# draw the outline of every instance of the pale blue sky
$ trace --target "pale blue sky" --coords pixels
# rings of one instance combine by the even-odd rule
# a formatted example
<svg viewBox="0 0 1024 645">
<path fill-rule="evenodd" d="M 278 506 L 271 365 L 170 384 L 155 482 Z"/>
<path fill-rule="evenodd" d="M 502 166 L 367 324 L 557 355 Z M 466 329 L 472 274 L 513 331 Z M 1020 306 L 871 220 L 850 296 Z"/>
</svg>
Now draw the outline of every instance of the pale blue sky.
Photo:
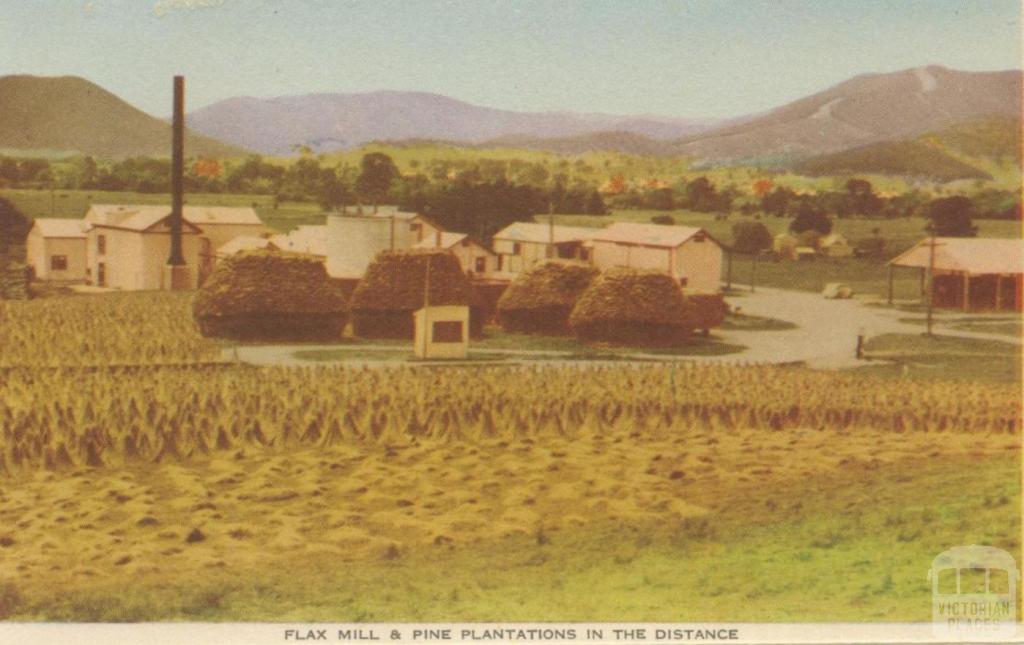
<svg viewBox="0 0 1024 645">
<path fill-rule="evenodd" d="M 149 113 L 163 116 L 170 112 L 170 76 L 179 72 L 187 75 L 189 110 L 235 95 L 273 96 L 314 92 L 357 92 L 383 89 L 431 91 L 482 105 L 519 110 L 565 110 L 693 116 L 733 116 L 771 108 L 862 73 L 890 71 L 933 63 L 970 71 L 1021 67 L 1019 0 L 593 0 L 589 1 L 255 0 L 0 0 L 0 74 L 76 75 L 89 78 Z"/>
</svg>

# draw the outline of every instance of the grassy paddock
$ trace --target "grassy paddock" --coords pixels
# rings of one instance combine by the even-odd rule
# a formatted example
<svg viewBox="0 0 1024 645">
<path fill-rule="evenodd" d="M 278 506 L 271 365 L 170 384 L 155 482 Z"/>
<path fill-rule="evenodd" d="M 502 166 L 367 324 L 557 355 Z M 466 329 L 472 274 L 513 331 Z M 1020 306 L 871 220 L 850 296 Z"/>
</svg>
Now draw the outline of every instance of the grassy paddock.
<svg viewBox="0 0 1024 645">
<path fill-rule="evenodd" d="M 58 190 L 0 189 L 0 196 L 8 199 L 22 212 L 30 217 L 55 217 L 78 218 L 84 216 L 91 204 L 170 204 L 170 195 L 157 193 L 116 192 L 92 190 Z M 213 193 L 191 193 L 186 196 L 186 203 L 191 205 L 254 207 L 265 223 L 285 233 L 302 224 L 324 224 L 323 212 L 316 203 L 283 202 L 275 209 L 273 205 L 273 196 L 267 195 Z"/>
<path fill-rule="evenodd" d="M 865 348 L 867 358 L 887 361 L 883 364 L 857 368 L 862 372 L 871 374 L 906 378 L 999 383 L 1021 383 L 1021 345 L 988 340 L 942 336 L 928 337 L 924 335 L 886 334 L 868 339 Z"/>
<path fill-rule="evenodd" d="M 854 465 L 829 478 L 777 483 L 729 500 L 713 515 L 667 523 L 623 525 L 612 523 L 573 530 L 543 531 L 458 549 L 430 546 L 375 560 L 340 563 L 336 557 L 314 556 L 246 569 L 207 569 L 199 579 L 168 571 L 160 583 L 148 579 L 132 584 L 98 584 L 89 588 L 32 587 L 14 582 L 0 587 L 0 598 L 9 597 L 9 617 L 16 620 L 99 621 L 273 620 L 278 621 L 593 621 L 613 616 L 626 621 L 929 621 L 932 593 L 925 574 L 934 556 L 953 545 L 990 544 L 1020 557 L 1019 459 L 1012 453 L 962 460 L 914 459 L 878 472 Z"/>
</svg>

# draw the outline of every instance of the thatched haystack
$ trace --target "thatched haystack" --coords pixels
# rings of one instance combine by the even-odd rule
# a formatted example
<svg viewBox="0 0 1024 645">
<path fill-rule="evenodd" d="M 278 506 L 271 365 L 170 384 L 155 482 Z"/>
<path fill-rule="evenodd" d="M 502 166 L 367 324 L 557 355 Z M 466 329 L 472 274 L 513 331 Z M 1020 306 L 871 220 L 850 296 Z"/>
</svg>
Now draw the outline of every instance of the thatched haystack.
<svg viewBox="0 0 1024 645">
<path fill-rule="evenodd" d="M 429 305 L 433 306 L 452 305 L 471 306 L 471 292 L 470 279 L 462 270 L 457 258 L 449 251 L 432 249 L 413 249 L 381 252 L 369 267 L 353 293 L 351 304 L 351 315 L 354 335 L 366 338 L 414 338 L 413 313 L 424 306 L 428 262 L 430 269 Z M 471 308 L 470 335 L 480 335 L 482 328 L 482 322 Z"/>
<path fill-rule="evenodd" d="M 579 297 L 590 285 L 598 274 L 598 269 L 588 266 L 549 260 L 537 264 L 517 276 L 498 301 L 497 317 L 500 324 L 507 331 L 531 333 L 565 333 L 569 331 L 568 318 Z"/>
<path fill-rule="evenodd" d="M 701 330 L 707 335 L 710 329 L 721 326 L 728 311 L 728 306 L 721 294 L 686 294 L 688 327 Z"/>
<path fill-rule="evenodd" d="M 580 297 L 569 318 L 569 324 L 580 340 L 591 342 L 607 342 L 634 345 L 673 345 L 685 342 L 693 331 L 688 319 L 688 307 L 681 288 L 671 276 L 658 272 L 616 267 L 602 273 Z"/>
<path fill-rule="evenodd" d="M 258 249 L 236 253 L 220 261 L 193 301 L 193 313 L 202 335 L 252 340 L 333 340 L 341 337 L 347 321 L 347 302 L 341 287 L 328 277 L 321 258 L 269 249 Z"/>
</svg>

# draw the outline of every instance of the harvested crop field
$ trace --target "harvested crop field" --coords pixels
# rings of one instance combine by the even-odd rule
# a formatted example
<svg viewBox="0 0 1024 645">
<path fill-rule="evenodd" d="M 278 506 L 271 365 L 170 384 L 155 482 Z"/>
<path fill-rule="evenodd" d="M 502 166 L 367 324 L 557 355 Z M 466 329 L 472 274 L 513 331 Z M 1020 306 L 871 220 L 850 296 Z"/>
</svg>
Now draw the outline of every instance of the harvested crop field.
<svg viewBox="0 0 1024 645">
<path fill-rule="evenodd" d="M 780 367 L 683 364 L 363 369 L 341 367 L 251 368 L 208 361 L 218 348 L 196 334 L 181 294 L 119 294 L 0 305 L 0 339 L 6 342 L 0 373 L 0 619 L 102 621 L 175 620 L 598 620 L 611 614 L 622 620 L 928 620 L 931 608 L 925 573 L 933 556 L 954 544 L 992 544 L 1020 556 L 1020 394 L 1017 385 L 886 378 Z M 45 342 L 52 328 L 75 330 Z"/>
</svg>

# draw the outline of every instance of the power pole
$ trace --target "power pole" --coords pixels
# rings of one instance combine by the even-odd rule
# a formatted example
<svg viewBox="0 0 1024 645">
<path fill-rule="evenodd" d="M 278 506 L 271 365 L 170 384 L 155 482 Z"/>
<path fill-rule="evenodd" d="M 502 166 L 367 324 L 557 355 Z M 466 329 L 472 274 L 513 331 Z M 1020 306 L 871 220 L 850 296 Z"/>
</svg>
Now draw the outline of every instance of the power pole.
<svg viewBox="0 0 1024 645">
<path fill-rule="evenodd" d="M 927 336 L 931 337 L 933 328 L 934 286 L 934 269 L 935 257 L 936 239 L 934 229 L 929 239 L 929 255 L 928 278 L 927 311 Z"/>
</svg>

